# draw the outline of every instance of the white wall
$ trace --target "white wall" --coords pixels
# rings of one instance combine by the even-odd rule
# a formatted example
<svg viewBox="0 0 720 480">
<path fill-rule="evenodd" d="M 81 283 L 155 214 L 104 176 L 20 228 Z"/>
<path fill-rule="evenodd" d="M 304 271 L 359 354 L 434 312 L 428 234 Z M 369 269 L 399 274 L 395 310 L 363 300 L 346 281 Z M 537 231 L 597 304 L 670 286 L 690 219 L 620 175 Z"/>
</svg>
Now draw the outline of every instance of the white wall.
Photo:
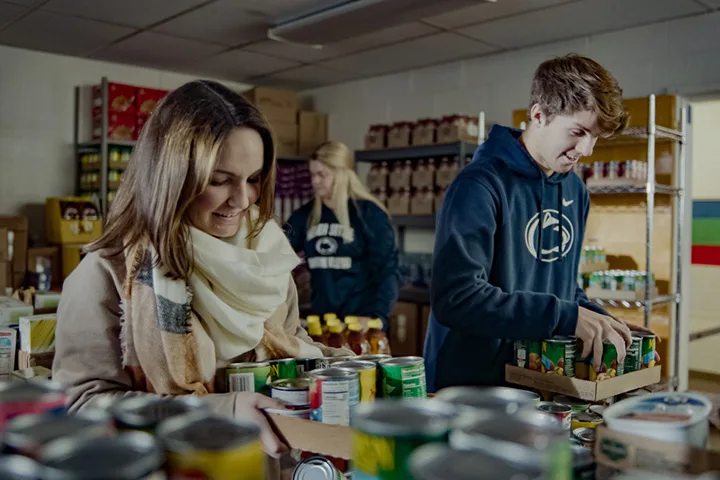
<svg viewBox="0 0 720 480">
<path fill-rule="evenodd" d="M 171 89 L 195 78 L 188 75 L 50 54 L 0 46 L 0 215 L 29 215 L 31 223 L 31 243 L 44 241 L 44 203 L 47 196 L 74 195 L 76 168 L 73 149 L 74 87 L 78 85 L 90 85 L 99 83 L 103 75 L 113 81 L 149 87 Z M 234 88 L 243 89 L 248 85 L 225 83 Z"/>
<path fill-rule="evenodd" d="M 538 64 L 549 57 L 573 52 L 590 56 L 604 65 L 618 78 L 626 97 L 636 97 L 654 93 L 686 94 L 720 90 L 720 12 L 577 39 L 510 52 L 312 90 L 316 109 L 330 113 L 329 135 L 332 139 L 345 142 L 353 149 L 362 148 L 364 136 L 369 125 L 461 112 L 471 114 L 483 110 L 489 122 L 511 124 L 512 110 L 526 107 L 533 72 Z M 432 232 L 407 232 L 405 244 L 413 251 L 432 251 Z"/>
</svg>

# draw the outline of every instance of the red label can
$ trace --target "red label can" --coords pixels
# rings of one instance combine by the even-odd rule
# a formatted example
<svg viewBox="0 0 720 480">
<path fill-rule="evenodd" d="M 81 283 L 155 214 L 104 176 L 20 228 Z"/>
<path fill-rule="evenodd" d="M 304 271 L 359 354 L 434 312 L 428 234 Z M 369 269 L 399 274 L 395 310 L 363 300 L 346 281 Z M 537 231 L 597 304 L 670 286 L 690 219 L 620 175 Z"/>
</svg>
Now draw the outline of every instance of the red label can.
<svg viewBox="0 0 720 480">
<path fill-rule="evenodd" d="M 558 404 L 551 402 L 542 402 L 537 405 L 537 409 L 543 412 L 551 415 L 557 418 L 561 423 L 564 429 L 570 434 L 571 430 L 571 421 L 572 409 L 569 405 Z"/>
</svg>

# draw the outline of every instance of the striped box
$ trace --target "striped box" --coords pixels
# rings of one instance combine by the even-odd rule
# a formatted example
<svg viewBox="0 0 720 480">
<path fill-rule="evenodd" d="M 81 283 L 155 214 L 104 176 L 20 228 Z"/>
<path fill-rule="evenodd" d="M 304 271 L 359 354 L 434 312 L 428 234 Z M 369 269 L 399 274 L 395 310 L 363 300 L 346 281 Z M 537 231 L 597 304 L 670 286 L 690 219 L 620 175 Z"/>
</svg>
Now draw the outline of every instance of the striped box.
<svg viewBox="0 0 720 480">
<path fill-rule="evenodd" d="M 693 201 L 693 208 L 692 237 L 692 265 L 703 265 L 720 266 L 720 201 Z"/>
<path fill-rule="evenodd" d="M 48 315 L 40 315 L 28 316 L 20 318 L 20 349 L 25 352 L 30 353 L 43 353 L 55 351 L 55 342 L 56 314 L 50 314 Z"/>
</svg>

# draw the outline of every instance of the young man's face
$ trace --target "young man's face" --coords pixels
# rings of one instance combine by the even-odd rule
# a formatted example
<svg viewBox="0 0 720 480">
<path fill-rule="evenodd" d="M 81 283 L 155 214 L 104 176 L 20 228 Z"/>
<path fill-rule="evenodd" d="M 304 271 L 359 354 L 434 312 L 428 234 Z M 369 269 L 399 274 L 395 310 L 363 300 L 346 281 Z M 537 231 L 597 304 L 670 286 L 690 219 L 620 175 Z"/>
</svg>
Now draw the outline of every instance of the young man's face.
<svg viewBox="0 0 720 480">
<path fill-rule="evenodd" d="M 531 110 L 531 127 L 536 131 L 533 156 L 547 174 L 569 172 L 579 161 L 583 157 L 590 156 L 598 138 L 597 127 L 597 115 L 591 111 L 583 111 L 570 115 L 562 114 L 556 115 L 549 120 L 540 110 L 539 106 L 535 105 Z"/>
</svg>

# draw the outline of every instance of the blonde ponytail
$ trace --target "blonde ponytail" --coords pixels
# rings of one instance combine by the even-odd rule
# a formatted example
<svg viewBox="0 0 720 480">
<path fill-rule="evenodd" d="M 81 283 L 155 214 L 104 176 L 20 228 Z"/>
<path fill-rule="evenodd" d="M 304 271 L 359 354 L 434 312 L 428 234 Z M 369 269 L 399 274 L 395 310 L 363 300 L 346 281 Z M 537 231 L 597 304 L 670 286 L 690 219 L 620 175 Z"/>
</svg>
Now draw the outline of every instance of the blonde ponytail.
<svg viewBox="0 0 720 480">
<path fill-rule="evenodd" d="M 345 144 L 338 142 L 326 142 L 317 149 L 315 153 L 311 156 L 311 160 L 317 160 L 333 171 L 334 181 L 332 197 L 335 208 L 332 209 L 341 225 L 350 227 L 348 200 L 366 200 L 375 204 L 389 216 L 389 212 L 386 208 L 362 183 L 353 168 L 354 164 L 352 152 Z M 320 222 L 323 201 L 316 196 L 314 202 L 309 227 L 316 226 Z"/>
</svg>

